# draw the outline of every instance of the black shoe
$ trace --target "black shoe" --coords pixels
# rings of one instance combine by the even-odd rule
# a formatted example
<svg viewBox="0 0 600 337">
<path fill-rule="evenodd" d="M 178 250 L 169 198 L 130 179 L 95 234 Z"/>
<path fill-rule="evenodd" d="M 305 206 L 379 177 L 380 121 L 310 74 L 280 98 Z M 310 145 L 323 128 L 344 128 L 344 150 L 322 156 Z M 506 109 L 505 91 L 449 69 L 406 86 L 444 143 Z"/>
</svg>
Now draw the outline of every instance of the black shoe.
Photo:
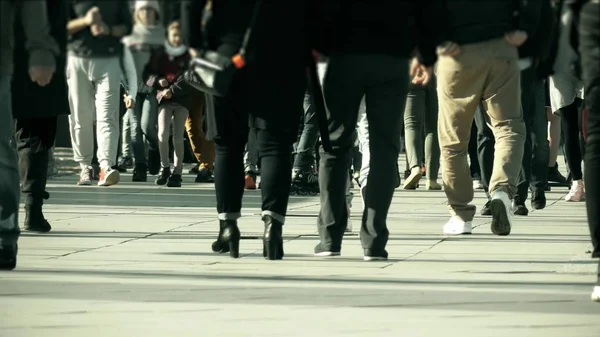
<svg viewBox="0 0 600 337">
<path fill-rule="evenodd" d="M 26 212 L 25 217 L 25 222 L 24 226 L 25 230 L 30 231 L 45 233 L 50 232 L 51 226 L 47 220 L 44 217 L 41 206 L 26 206 L 25 208 Z"/>
<path fill-rule="evenodd" d="M 197 165 L 193 165 L 195 166 L 191 168 L 188 172 L 190 174 L 198 174 L 199 170 L 199 164 L 195 164 Z"/>
<path fill-rule="evenodd" d="M 117 172 L 121 173 L 127 173 L 127 169 L 119 165 L 115 165 L 111 167 L 113 170 L 119 171 Z"/>
<path fill-rule="evenodd" d="M 214 181 L 213 172 L 207 167 L 200 167 L 198 171 L 195 180 L 196 183 L 213 183 Z"/>
<path fill-rule="evenodd" d="M 490 216 L 492 215 L 491 211 L 490 206 L 491 201 L 489 199 L 483 207 L 481 211 L 481 215 L 484 216 Z"/>
<path fill-rule="evenodd" d="M 118 166 L 124 168 L 124 169 L 128 169 L 133 168 L 133 161 L 131 157 L 121 157 L 118 163 Z"/>
<path fill-rule="evenodd" d="M 340 256 L 341 254 L 341 249 L 328 249 L 324 247 L 325 246 L 320 243 L 315 246 L 314 251 L 314 255 L 316 256 L 323 257 L 336 256 Z"/>
<path fill-rule="evenodd" d="M 168 181 L 170 176 L 171 176 L 171 172 L 169 167 L 162 167 L 160 170 L 160 171 L 156 180 L 155 181 L 156 184 L 162 186 L 166 185 Z"/>
<path fill-rule="evenodd" d="M 515 196 L 515 197 L 512 204 L 512 211 L 514 215 L 525 216 L 527 216 L 529 212 L 524 202 L 517 196 Z"/>
<path fill-rule="evenodd" d="M 388 253 L 385 249 L 380 251 L 377 251 L 369 249 L 365 249 L 364 252 L 364 260 L 367 261 L 386 261 L 388 258 Z"/>
<path fill-rule="evenodd" d="M 161 168 L 160 159 L 160 155 L 158 151 L 156 150 L 150 149 L 148 152 L 148 173 L 151 175 L 155 175 L 159 174 Z"/>
<path fill-rule="evenodd" d="M 532 208 L 536 210 L 541 210 L 545 208 L 547 202 L 544 191 L 540 191 L 538 192 L 532 192 L 531 203 Z"/>
<path fill-rule="evenodd" d="M 282 238 L 283 225 L 278 221 L 274 219 L 269 215 L 264 215 L 262 219 L 265 225 L 264 233 L 263 238 L 263 258 L 270 260 L 280 260 L 284 257 L 283 244 L 283 236 Z"/>
<path fill-rule="evenodd" d="M 134 167 L 132 178 L 132 182 L 147 182 L 147 165 L 143 164 L 136 164 L 135 169 Z"/>
<path fill-rule="evenodd" d="M 168 179 L 167 183 L 167 187 L 181 187 L 182 185 L 182 178 L 181 174 L 172 174 Z"/>
<path fill-rule="evenodd" d="M 217 240 L 212 244 L 212 248 L 213 252 L 218 253 L 225 253 L 229 252 L 232 258 L 239 258 L 239 243 L 241 236 L 241 234 L 237 225 L 237 221 L 233 220 L 221 220 L 220 225 L 219 234 Z"/>
<path fill-rule="evenodd" d="M 16 241 L 11 242 L 2 242 L 0 245 L 0 270 L 11 270 L 15 269 L 17 264 L 17 260 L 18 246 Z"/>
<path fill-rule="evenodd" d="M 550 167 L 548 168 L 548 172 L 547 181 L 551 183 L 557 184 L 563 186 L 569 186 L 568 181 L 569 180 L 565 177 L 559 172 L 558 165 L 553 166 L 555 167 Z"/>
</svg>

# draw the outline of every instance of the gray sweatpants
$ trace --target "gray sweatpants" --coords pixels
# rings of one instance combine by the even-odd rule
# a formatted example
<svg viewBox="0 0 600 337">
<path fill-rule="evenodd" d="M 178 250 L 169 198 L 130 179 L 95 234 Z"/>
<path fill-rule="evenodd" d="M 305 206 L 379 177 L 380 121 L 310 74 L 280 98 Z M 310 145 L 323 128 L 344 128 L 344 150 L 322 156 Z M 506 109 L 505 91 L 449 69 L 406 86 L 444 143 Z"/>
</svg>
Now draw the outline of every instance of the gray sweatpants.
<svg viewBox="0 0 600 337">
<path fill-rule="evenodd" d="M 18 221 L 18 213 L 20 197 L 20 193 L 18 163 L 18 157 L 16 149 L 15 132 L 15 124 L 12 113 L 11 86 L 11 76 L 0 76 L 0 244 L 2 244 L 3 236 L 8 233 L 15 234 L 19 232 Z"/>
<path fill-rule="evenodd" d="M 99 163 L 102 168 L 109 168 L 115 165 L 118 147 L 119 133 L 119 109 L 121 69 L 118 57 L 102 58 L 83 58 L 69 54 L 67 65 L 67 81 L 69 89 L 69 100 L 71 112 L 69 118 L 72 143 L 75 161 L 82 167 L 90 166 L 92 161 L 94 145 L 93 136 L 93 124 L 96 120 L 98 149 L 97 154 Z"/>
</svg>

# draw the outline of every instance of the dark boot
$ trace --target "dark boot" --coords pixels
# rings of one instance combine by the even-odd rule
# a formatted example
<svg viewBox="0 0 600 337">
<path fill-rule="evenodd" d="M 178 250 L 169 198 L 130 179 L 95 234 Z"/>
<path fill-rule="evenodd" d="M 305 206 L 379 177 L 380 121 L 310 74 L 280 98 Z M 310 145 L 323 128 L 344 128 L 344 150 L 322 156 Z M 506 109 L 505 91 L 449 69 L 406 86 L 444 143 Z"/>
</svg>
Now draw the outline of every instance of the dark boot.
<svg viewBox="0 0 600 337">
<path fill-rule="evenodd" d="M 25 230 L 29 231 L 33 231 L 42 233 L 46 233 L 50 231 L 51 227 L 47 220 L 45 219 L 43 214 L 41 205 L 34 205 L 30 206 L 25 206 L 25 212 L 26 210 L 25 219 Z"/>
<path fill-rule="evenodd" d="M 12 270 L 16 268 L 17 260 L 18 245 L 16 241 L 7 242 L 0 242 L 0 270 Z"/>
<path fill-rule="evenodd" d="M 263 238 L 263 258 L 270 260 L 280 260 L 284 257 L 283 244 L 283 239 L 282 235 L 283 225 L 278 221 L 273 218 L 269 215 L 264 215 L 262 219 L 265 226 Z"/>
<path fill-rule="evenodd" d="M 239 258 L 239 243 L 241 236 L 241 234 L 237 225 L 237 221 L 233 220 L 220 220 L 220 225 L 219 234 L 217 240 L 212 244 L 212 248 L 213 252 L 220 253 L 225 253 L 229 252 L 232 258 Z"/>
<path fill-rule="evenodd" d="M 156 184 L 161 186 L 166 185 L 168 181 L 171 174 L 171 171 L 169 167 L 165 167 L 161 168 L 158 176 L 156 180 L 155 181 Z"/>
<path fill-rule="evenodd" d="M 148 169 L 146 164 L 136 164 L 133 171 L 132 180 L 134 182 L 147 182 L 147 171 Z"/>
<path fill-rule="evenodd" d="M 159 172 L 161 167 L 160 160 L 160 155 L 158 151 L 154 149 L 150 148 L 148 152 L 148 173 L 151 175 L 157 175 Z"/>
</svg>

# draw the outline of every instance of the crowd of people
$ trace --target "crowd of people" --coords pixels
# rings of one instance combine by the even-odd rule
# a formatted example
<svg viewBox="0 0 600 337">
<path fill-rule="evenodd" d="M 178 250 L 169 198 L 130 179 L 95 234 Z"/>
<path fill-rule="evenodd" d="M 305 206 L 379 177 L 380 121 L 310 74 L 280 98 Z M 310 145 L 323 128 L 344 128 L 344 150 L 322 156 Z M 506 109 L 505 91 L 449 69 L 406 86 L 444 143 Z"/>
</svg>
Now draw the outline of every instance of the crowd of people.
<svg viewBox="0 0 600 337">
<path fill-rule="evenodd" d="M 284 258 L 282 233 L 290 194 L 320 194 L 321 207 L 317 222 L 320 239 L 313 252 L 317 256 L 340 256 L 344 233 L 352 229 L 349 220 L 353 184 L 358 184 L 363 208 L 360 235 L 365 260 L 386 260 L 389 231 L 385 222 L 395 188 L 416 190 L 424 178 L 424 189 L 445 191 L 451 218 L 441 228 L 445 235 L 471 234 L 476 208 L 472 203 L 475 189 L 483 189 L 489 199 L 480 214 L 492 217 L 491 232 L 502 237 L 512 233 L 512 217 L 528 215 L 527 198 L 535 210 L 544 209 L 550 184 L 571 186 L 564 201 L 586 202 L 595 258 L 600 258 L 600 156 L 599 95 L 600 1 L 594 0 L 481 1 L 302 0 L 94 1 L 34 0 L 2 2 L 0 90 L 0 269 L 15 269 L 19 232 L 18 214 L 21 192 L 25 203 L 24 230 L 47 232 L 52 229 L 42 212 L 48 176 L 54 174 L 52 163 L 58 115 L 68 114 L 74 160 L 81 166 L 77 185 L 111 186 L 120 183 L 121 173 L 133 168 L 132 182 L 145 182 L 153 175 L 155 184 L 181 188 L 185 153 L 188 143 L 197 163 L 192 170 L 196 183 L 215 183 L 219 228 L 212 250 L 239 258 L 240 228 L 243 189 L 262 189 L 263 256 L 271 261 Z M 236 67 L 224 94 L 215 94 L 189 84 L 197 60 L 207 61 L 208 55 L 218 55 Z M 557 154 L 562 143 L 569 176 L 558 173 Z M 592 298 L 600 302 L 600 267 Z M 406 169 L 398 166 L 399 153 L 406 151 Z"/>
</svg>

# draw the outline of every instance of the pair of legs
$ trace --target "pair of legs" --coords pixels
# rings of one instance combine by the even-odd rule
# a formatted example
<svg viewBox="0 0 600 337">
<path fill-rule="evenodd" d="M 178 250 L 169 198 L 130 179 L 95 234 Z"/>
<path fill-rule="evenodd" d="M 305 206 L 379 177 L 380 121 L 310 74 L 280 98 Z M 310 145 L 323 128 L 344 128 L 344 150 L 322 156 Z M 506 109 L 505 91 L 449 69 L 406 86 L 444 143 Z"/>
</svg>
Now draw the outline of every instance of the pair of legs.
<svg viewBox="0 0 600 337">
<path fill-rule="evenodd" d="M 437 87 L 440 109 L 438 131 L 441 153 L 444 188 L 452 217 L 443 230 L 448 234 L 471 233 L 471 224 L 477 208 L 471 204 L 474 194 L 467 156 L 472 125 L 477 106 L 481 102 L 484 107 L 486 123 L 490 125 L 496 140 L 493 170 L 490 181 L 490 191 L 492 195 L 492 231 L 499 235 L 509 235 L 511 226 L 510 217 L 510 201 L 517 191 L 517 185 L 522 161 L 526 130 L 521 108 L 520 89 L 520 78 L 517 49 L 508 45 L 503 39 L 498 39 L 479 43 L 461 46 L 461 54 L 455 57 L 441 56 L 438 62 L 438 83 Z"/>
<path fill-rule="evenodd" d="M 600 56 L 598 52 L 600 37 L 600 3 L 588 3 L 582 8 L 580 26 L 580 45 L 583 76 L 585 91 L 585 102 L 587 110 L 587 139 L 585 153 L 585 178 L 587 189 L 587 209 L 588 219 L 593 245 L 592 258 L 600 258 Z M 600 301 L 600 264 L 599 262 L 597 282 L 592 298 L 596 301 Z"/>
<path fill-rule="evenodd" d="M 140 109 L 140 120 L 142 133 L 147 145 L 148 154 L 147 155 L 147 159 L 148 173 L 154 175 L 158 174 L 160 167 L 160 159 L 158 135 L 158 102 L 154 94 L 142 95 L 145 97 L 136 105 L 135 109 Z"/>
<path fill-rule="evenodd" d="M 172 126 L 173 135 L 172 139 L 174 151 L 174 165 L 172 174 L 181 178 L 183 167 L 184 143 L 183 134 L 184 136 L 186 121 L 188 117 L 188 111 L 185 107 L 174 102 L 167 101 L 160 104 L 158 116 L 158 135 L 159 149 L 162 171 L 166 176 L 166 172 L 171 173 L 170 167 L 171 165 L 169 155 L 169 137 L 171 134 L 171 128 Z"/>
<path fill-rule="evenodd" d="M 565 158 L 573 183 L 570 192 L 565 198 L 568 201 L 581 201 L 584 199 L 583 182 L 583 170 L 582 165 L 585 148 L 582 131 L 582 118 L 583 102 L 580 98 L 575 98 L 574 102 L 567 106 L 559 109 L 559 114 L 561 119 L 564 138 L 563 150 Z"/>
<path fill-rule="evenodd" d="M 2 75 L 0 78 L 0 269 L 14 269 L 16 265 L 17 243 L 20 232 L 18 221 L 18 216 L 20 197 L 18 157 L 16 148 L 14 122 L 12 111 L 11 76 Z"/>
<path fill-rule="evenodd" d="M 283 245 L 282 230 L 287 212 L 291 179 L 291 159 L 292 145 L 297 137 L 298 124 L 302 111 L 302 98 L 306 87 L 303 70 L 293 74 L 263 74 L 256 69 L 249 68 L 237 74 L 227 97 L 215 97 L 215 114 L 218 134 L 215 138 L 215 182 L 218 218 L 220 222 L 219 237 L 212 247 L 214 252 L 224 252 L 229 251 L 232 257 L 239 257 L 239 230 L 236 222 L 241 216 L 242 200 L 245 184 L 244 156 L 247 144 L 251 153 L 256 153 L 261 172 L 262 218 L 265 224 L 265 232 L 263 238 L 263 257 L 273 260 L 283 258 Z M 256 98 L 261 95 L 269 95 L 269 104 L 257 104 Z M 249 142 L 249 135 L 256 145 L 254 152 Z"/>
<path fill-rule="evenodd" d="M 530 188 L 532 192 L 532 204 L 537 210 L 545 207 L 546 200 L 544 195 L 547 183 L 549 149 L 547 129 L 547 120 L 545 114 L 545 93 L 543 81 L 537 78 L 536 70 L 532 67 L 521 71 L 521 99 L 526 132 L 520 181 L 514 200 L 515 204 L 515 214 L 526 215 L 528 211 L 525 205 Z M 478 131 L 478 152 L 481 171 L 481 180 L 485 190 L 489 190 L 491 177 L 493 173 L 495 149 L 496 142 L 492 130 L 488 127 L 483 106 L 477 112 L 475 116 Z"/>
<path fill-rule="evenodd" d="M 205 101 L 203 93 L 198 92 L 193 94 L 192 105 L 185 126 L 191 146 L 193 152 L 199 164 L 200 170 L 205 168 L 211 171 L 214 170 L 214 162 L 215 158 L 214 147 L 214 142 L 206 140 L 204 132 L 202 127 L 203 123 L 203 113 Z"/>
<path fill-rule="evenodd" d="M 146 148 L 142 130 L 142 125 L 141 120 L 142 118 L 145 95 L 139 93 L 136 98 L 136 104 L 133 109 L 127 109 L 123 117 L 122 148 L 122 156 L 130 158 L 132 153 L 136 169 L 137 170 L 147 170 L 147 161 Z"/>
<path fill-rule="evenodd" d="M 360 237 L 366 260 L 387 259 L 387 253 L 385 249 L 389 234 L 386 223 L 387 215 L 398 177 L 397 162 L 400 151 L 400 134 L 408 84 L 408 59 L 381 55 L 366 55 L 338 54 L 331 56 L 324 82 L 324 94 L 328 110 L 328 124 L 333 151 L 329 153 L 321 149 L 319 176 L 321 195 L 321 207 L 318 219 L 320 242 L 315 249 L 315 253 L 320 256 L 340 254 L 344 232 L 348 224 L 348 209 L 346 201 L 346 192 L 348 184 L 348 173 L 351 162 L 356 136 L 356 129 L 360 106 L 364 96 L 368 125 L 369 156 L 363 153 L 363 159 L 368 158 L 370 167 L 363 165 L 362 170 L 369 170 L 366 182 L 361 188 L 365 206 L 362 217 Z"/>
<path fill-rule="evenodd" d="M 69 99 L 71 114 L 69 118 L 71 136 L 75 161 L 79 163 L 82 169 L 79 184 L 84 185 L 91 185 L 91 166 L 94 149 L 93 128 L 96 120 L 98 149 L 97 156 L 101 169 L 99 185 L 108 186 L 119 182 L 119 173 L 111 168 L 116 164 L 119 136 L 119 112 L 121 68 L 117 57 L 103 58 L 83 58 L 69 54 L 67 64 L 67 79 L 69 90 Z"/>
<path fill-rule="evenodd" d="M 296 148 L 296 154 L 294 160 L 293 171 L 310 172 L 315 164 L 315 146 L 319 137 L 319 130 L 316 112 L 312 97 L 308 91 L 306 91 L 304 99 L 304 116 L 300 134 Z"/>
<path fill-rule="evenodd" d="M 421 163 L 425 162 L 427 179 L 427 189 L 442 189 L 437 182 L 440 166 L 440 151 L 437 132 L 438 114 L 438 101 L 436 89 L 436 82 L 435 79 L 425 86 L 410 85 L 407 97 L 406 106 L 404 113 L 404 123 L 406 150 L 408 165 L 411 173 L 404 185 L 404 189 L 415 189 L 421 177 Z"/>
</svg>

